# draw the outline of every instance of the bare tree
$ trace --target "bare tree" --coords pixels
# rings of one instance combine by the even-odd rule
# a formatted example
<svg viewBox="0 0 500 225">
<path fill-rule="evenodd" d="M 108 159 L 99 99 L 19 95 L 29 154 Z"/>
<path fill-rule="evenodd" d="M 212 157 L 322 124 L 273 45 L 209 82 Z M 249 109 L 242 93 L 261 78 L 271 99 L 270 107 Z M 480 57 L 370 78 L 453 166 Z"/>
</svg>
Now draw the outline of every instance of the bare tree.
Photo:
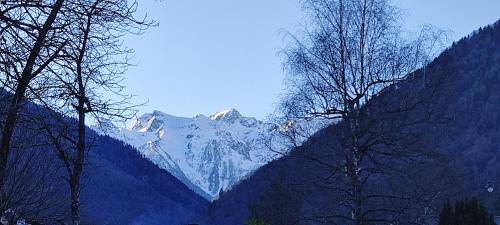
<svg viewBox="0 0 500 225">
<path fill-rule="evenodd" d="M 56 120 L 40 116 L 35 118 L 48 135 L 59 157 L 63 162 L 68 172 L 67 180 L 70 186 L 72 219 L 73 224 L 80 224 L 79 199 L 81 187 L 80 182 L 88 148 L 86 126 L 88 114 L 97 125 L 112 120 L 129 118 L 133 113 L 133 105 L 130 101 L 131 96 L 123 94 L 122 77 L 129 65 L 129 56 L 133 51 L 122 44 L 121 37 L 127 34 L 139 34 L 155 23 L 144 18 L 135 18 L 137 3 L 124 0 L 55 0 L 53 1 L 18 1 L 0 4 L 0 80 L 6 92 L 2 92 L 2 99 L 9 102 L 2 113 L 0 144 L 0 184 L 6 182 L 3 178 L 5 173 L 15 129 L 24 103 L 30 101 L 41 104 L 56 113 L 52 115 Z M 58 113 L 76 119 L 76 126 L 72 126 L 73 121 L 55 114 Z M 54 128 L 61 128 L 57 132 Z"/>
<path fill-rule="evenodd" d="M 415 171 L 438 161 L 430 147 L 418 142 L 418 135 L 412 131 L 428 118 L 426 110 L 431 108 L 419 106 L 430 98 L 433 92 L 426 89 L 426 77 L 419 75 L 417 69 L 428 64 L 433 45 L 441 43 L 443 32 L 426 29 L 414 39 L 409 39 L 401 28 L 401 13 L 386 0 L 305 0 L 304 5 L 313 22 L 299 35 L 291 35 L 291 45 L 284 52 L 287 73 L 287 93 L 280 107 L 281 115 L 288 124 L 283 130 L 284 135 L 297 145 L 303 143 L 295 140 L 309 136 L 301 133 L 308 124 L 319 120 L 337 122 L 328 141 L 323 139 L 321 147 L 317 144 L 308 144 L 313 148 L 329 149 L 326 153 L 318 150 L 304 152 L 301 156 L 318 163 L 328 170 L 321 185 L 335 193 L 334 202 L 328 213 L 311 219 L 335 224 L 398 224 L 405 220 L 404 215 L 408 216 L 410 211 L 430 203 L 441 190 L 430 173 L 428 178 L 419 177 L 423 171 Z M 422 82 L 417 88 L 411 83 Z M 412 179 L 421 183 L 411 184 Z M 418 114 L 412 114 L 418 110 L 423 110 Z"/>
<path fill-rule="evenodd" d="M 58 16 L 65 1 L 63 0 L 57 0 L 55 1 L 42 1 L 38 2 L 30 1 L 18 1 L 7 4 L 0 4 L 0 74 L 3 85 L 11 93 L 9 97 L 9 104 L 6 104 L 6 108 L 5 115 L 2 119 L 2 131 L 0 139 L 0 192 L 3 192 L 2 183 L 4 182 L 3 175 L 6 169 L 7 164 L 11 147 L 11 142 L 18 118 L 20 109 L 29 94 L 30 89 L 37 89 L 37 78 L 42 77 L 46 69 L 57 57 L 64 46 L 66 42 L 60 38 L 58 38 L 58 34 L 65 25 L 57 22 Z"/>
<path fill-rule="evenodd" d="M 81 221 L 80 208 L 81 178 L 83 173 L 87 155 L 91 147 L 88 143 L 89 139 L 87 132 L 88 117 L 99 125 L 113 120 L 130 118 L 134 114 L 133 105 L 130 101 L 131 96 L 124 94 L 121 81 L 126 70 L 129 65 L 129 56 L 133 51 L 122 45 L 121 37 L 126 34 L 139 34 L 155 23 L 144 18 L 138 20 L 135 16 L 137 3 L 124 0 L 94 0 L 82 1 L 69 1 L 68 7 L 64 9 L 63 14 L 70 25 L 66 27 L 64 31 L 68 38 L 68 42 L 62 50 L 63 56 L 48 68 L 52 76 L 50 83 L 55 84 L 42 93 L 38 92 L 38 99 L 41 99 L 46 106 L 63 115 L 76 119 L 76 127 L 73 121 L 62 118 L 58 120 L 60 124 L 47 124 L 43 126 L 51 138 L 54 148 L 65 166 L 68 174 L 66 178 L 70 188 L 71 200 L 72 224 L 77 225 Z M 61 128 L 54 131 L 54 127 Z"/>
</svg>

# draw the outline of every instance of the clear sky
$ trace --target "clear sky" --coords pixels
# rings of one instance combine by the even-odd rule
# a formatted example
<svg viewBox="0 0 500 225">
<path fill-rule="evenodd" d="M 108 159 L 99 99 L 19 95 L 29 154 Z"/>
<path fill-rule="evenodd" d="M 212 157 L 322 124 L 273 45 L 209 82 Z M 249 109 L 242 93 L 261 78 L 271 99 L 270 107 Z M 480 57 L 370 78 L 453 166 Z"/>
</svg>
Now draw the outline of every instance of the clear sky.
<svg viewBox="0 0 500 225">
<path fill-rule="evenodd" d="M 283 73 L 281 59 L 277 54 L 285 45 L 283 39 L 284 31 L 297 31 L 304 18 L 299 0 L 165 0 L 161 1 L 141 0 L 139 3 L 141 12 L 158 21 L 160 25 L 147 31 L 144 35 L 126 38 L 125 43 L 136 50 L 134 61 L 137 65 L 128 71 L 124 83 L 127 87 L 127 93 L 135 94 L 137 103 L 148 101 L 146 106 L 140 108 L 141 113 L 155 110 L 159 110 L 172 115 L 191 117 L 199 113 L 207 115 L 228 108 L 236 108 L 244 115 L 264 119 L 267 114 L 274 111 L 275 105 L 282 90 Z M 453 31 L 451 39 L 456 40 L 478 28 L 500 19 L 500 0 L 394 0 L 395 4 L 406 11 L 408 29 L 413 30 L 424 24 L 430 24 Z"/>
</svg>

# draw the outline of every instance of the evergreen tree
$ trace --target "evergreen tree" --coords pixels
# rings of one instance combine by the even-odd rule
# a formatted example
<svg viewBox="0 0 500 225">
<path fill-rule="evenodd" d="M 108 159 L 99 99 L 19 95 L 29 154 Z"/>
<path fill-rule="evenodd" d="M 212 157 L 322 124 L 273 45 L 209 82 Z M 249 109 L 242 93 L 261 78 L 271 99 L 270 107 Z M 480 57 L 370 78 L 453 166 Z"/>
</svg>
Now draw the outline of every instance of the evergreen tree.
<svg viewBox="0 0 500 225">
<path fill-rule="evenodd" d="M 454 211 L 449 202 L 447 201 L 444 205 L 443 209 L 439 217 L 439 225 L 454 225 L 454 220 L 453 222 L 454 216 Z"/>
<path fill-rule="evenodd" d="M 439 217 L 439 225 L 496 225 L 495 220 L 492 214 L 488 213 L 487 209 L 475 198 L 471 200 L 467 199 L 456 202 L 455 207 L 452 207 L 449 202 L 446 202 Z"/>
</svg>

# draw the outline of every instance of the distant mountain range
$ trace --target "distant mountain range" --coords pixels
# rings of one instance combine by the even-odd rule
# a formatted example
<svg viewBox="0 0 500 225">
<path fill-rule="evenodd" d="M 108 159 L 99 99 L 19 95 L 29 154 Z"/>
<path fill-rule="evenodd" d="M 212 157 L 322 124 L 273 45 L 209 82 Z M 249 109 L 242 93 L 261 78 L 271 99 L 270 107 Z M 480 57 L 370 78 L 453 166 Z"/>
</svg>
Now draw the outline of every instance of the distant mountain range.
<svg viewBox="0 0 500 225">
<path fill-rule="evenodd" d="M 235 109 L 228 109 L 209 116 L 200 115 L 190 118 L 172 116 L 159 111 L 145 114 L 130 123 L 128 127 L 115 130 L 111 135 L 133 146 L 144 156 L 176 177 L 204 197 L 210 200 L 216 198 L 221 191 L 226 190 L 261 166 L 280 156 L 269 149 L 266 141 L 270 135 L 275 135 L 279 126 L 263 122 L 251 117 L 244 117 Z"/>
</svg>

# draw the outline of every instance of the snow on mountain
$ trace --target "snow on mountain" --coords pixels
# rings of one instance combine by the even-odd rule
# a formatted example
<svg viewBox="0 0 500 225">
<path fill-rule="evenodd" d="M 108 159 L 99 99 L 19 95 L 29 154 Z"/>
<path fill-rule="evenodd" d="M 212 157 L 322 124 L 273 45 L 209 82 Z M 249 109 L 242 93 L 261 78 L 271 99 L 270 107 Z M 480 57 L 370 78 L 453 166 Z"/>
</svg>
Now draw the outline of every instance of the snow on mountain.
<svg viewBox="0 0 500 225">
<path fill-rule="evenodd" d="M 112 135 L 132 145 L 145 157 L 149 159 L 161 168 L 166 170 L 190 187 L 199 188 L 204 196 L 212 199 L 218 196 L 220 190 L 226 190 L 254 170 L 279 156 L 268 149 L 263 138 L 277 132 L 277 126 L 270 123 L 265 123 L 254 118 L 242 116 L 236 109 L 229 109 L 209 116 L 199 115 L 192 118 L 177 117 L 157 111 L 145 114 L 134 121 L 127 128 L 120 129 Z"/>
</svg>

